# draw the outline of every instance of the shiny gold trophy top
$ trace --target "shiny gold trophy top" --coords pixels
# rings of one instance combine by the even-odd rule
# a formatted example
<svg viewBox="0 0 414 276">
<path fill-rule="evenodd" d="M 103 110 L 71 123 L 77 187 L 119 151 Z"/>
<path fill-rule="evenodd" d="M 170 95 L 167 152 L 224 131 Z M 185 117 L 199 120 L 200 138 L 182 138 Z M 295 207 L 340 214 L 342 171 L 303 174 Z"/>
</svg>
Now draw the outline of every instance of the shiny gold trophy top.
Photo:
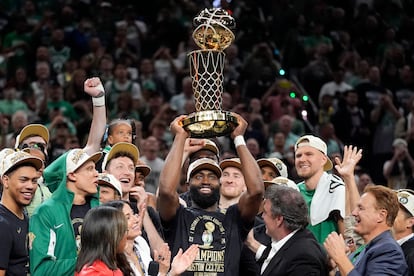
<svg viewBox="0 0 414 276">
<path fill-rule="evenodd" d="M 201 49 L 190 52 L 188 55 L 190 63 L 190 72 L 192 79 L 192 86 L 194 93 L 196 111 L 188 116 L 183 122 L 183 127 L 190 132 L 191 137 L 199 137 L 208 138 L 226 135 L 232 132 L 237 125 L 237 118 L 228 111 L 221 110 L 222 104 L 223 82 L 223 70 L 225 62 L 225 54 L 223 51 L 231 44 L 234 39 L 234 35 L 231 29 L 235 29 L 235 21 L 225 10 L 217 8 L 212 9 L 203 9 L 193 21 L 195 29 L 192 36 L 195 42 Z"/>
</svg>

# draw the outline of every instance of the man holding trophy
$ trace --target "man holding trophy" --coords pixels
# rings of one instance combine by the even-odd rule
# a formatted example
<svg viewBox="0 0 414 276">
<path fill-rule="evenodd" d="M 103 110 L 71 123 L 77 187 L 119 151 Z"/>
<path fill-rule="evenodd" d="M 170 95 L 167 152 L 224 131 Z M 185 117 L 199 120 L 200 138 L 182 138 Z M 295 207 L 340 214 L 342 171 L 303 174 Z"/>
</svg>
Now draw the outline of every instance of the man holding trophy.
<svg viewBox="0 0 414 276">
<path fill-rule="evenodd" d="M 176 254 L 180 247 L 184 250 L 193 244 L 198 244 L 200 249 L 199 254 L 193 263 L 183 275 L 239 275 L 239 262 L 241 249 L 248 232 L 252 227 L 263 197 L 263 183 L 260 170 L 255 160 L 247 148 L 243 137 L 247 127 L 247 123 L 240 115 L 226 111 L 221 111 L 221 101 L 223 77 L 224 55 L 223 50 L 230 45 L 235 37 L 229 27 L 234 27 L 234 20 L 227 12 L 221 9 L 205 9 L 194 20 L 196 28 L 193 34 L 193 38 L 202 49 L 189 53 L 191 68 L 191 75 L 196 104 L 196 112 L 187 116 L 183 115 L 176 118 L 170 125 L 171 132 L 175 135 L 173 143 L 160 176 L 158 206 L 165 233 L 165 237 L 171 248 L 172 254 Z M 187 174 L 187 181 L 189 185 L 192 202 L 192 207 L 185 207 L 179 204 L 177 189 L 180 181 L 182 160 L 186 139 L 190 139 L 189 143 L 193 151 L 200 150 L 203 146 L 196 137 L 209 138 L 229 134 L 234 140 L 237 154 L 241 161 L 243 174 L 247 188 L 237 204 L 230 206 L 225 213 L 219 211 L 218 204 L 220 184 L 219 180 L 222 172 L 217 162 L 208 158 L 197 159 L 190 164 Z"/>
</svg>

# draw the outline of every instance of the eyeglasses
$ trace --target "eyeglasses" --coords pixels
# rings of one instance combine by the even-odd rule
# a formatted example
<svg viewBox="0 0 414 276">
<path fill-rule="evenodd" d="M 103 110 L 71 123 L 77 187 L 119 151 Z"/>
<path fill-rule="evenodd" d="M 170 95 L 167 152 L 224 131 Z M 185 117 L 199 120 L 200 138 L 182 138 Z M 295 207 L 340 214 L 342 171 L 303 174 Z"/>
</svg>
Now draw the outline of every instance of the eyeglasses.
<svg viewBox="0 0 414 276">
<path fill-rule="evenodd" d="M 44 143 L 34 143 L 26 144 L 26 143 L 21 145 L 20 144 L 19 149 L 23 150 L 21 149 L 30 148 L 37 149 L 43 152 L 45 152 L 45 150 L 47 147 L 48 146 Z"/>
</svg>

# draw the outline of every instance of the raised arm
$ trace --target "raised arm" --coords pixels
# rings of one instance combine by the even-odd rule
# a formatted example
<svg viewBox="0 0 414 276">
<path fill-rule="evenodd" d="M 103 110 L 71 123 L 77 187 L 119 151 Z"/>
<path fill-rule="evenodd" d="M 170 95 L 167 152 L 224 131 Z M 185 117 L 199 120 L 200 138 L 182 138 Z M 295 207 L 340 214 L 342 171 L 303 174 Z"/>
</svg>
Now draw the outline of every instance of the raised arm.
<svg viewBox="0 0 414 276">
<path fill-rule="evenodd" d="M 344 181 L 346 189 L 346 215 L 350 215 L 352 211 L 357 205 L 360 197 L 357 186 L 355 181 L 355 177 L 354 172 L 356 166 L 362 157 L 362 149 L 357 149 L 359 148 L 352 146 L 344 146 L 344 155 L 342 161 L 338 158 L 335 158 L 335 164 L 336 162 L 335 168 L 338 172 L 340 176 Z"/>
<path fill-rule="evenodd" d="M 179 206 L 179 197 L 177 192 L 177 188 L 180 182 L 182 164 L 182 160 L 185 142 L 189 135 L 182 127 L 181 121 L 187 116 L 181 115 L 174 119 L 174 120 L 170 125 L 170 129 L 173 135 L 175 135 L 170 151 L 166 157 L 164 166 L 160 174 L 160 178 L 158 200 L 158 208 L 161 218 L 166 221 L 170 221 L 174 217 Z"/>
<path fill-rule="evenodd" d="M 93 114 L 92 121 L 88 137 L 87 143 L 84 149 L 88 154 L 92 154 L 100 150 L 101 141 L 105 131 L 106 121 L 105 92 L 100 79 L 96 77 L 87 79 L 84 83 L 84 89 L 86 93 L 92 96 L 93 108 Z"/>
<path fill-rule="evenodd" d="M 238 125 L 233 131 L 231 135 L 235 142 L 236 149 L 242 165 L 242 171 L 246 184 L 247 190 L 241 197 L 238 203 L 238 205 L 242 218 L 246 221 L 250 221 L 254 219 L 259 210 L 259 208 L 263 199 L 264 189 L 264 184 L 262 178 L 260 169 L 256 161 L 245 144 L 243 136 L 247 128 L 247 123 L 239 114 L 233 113 L 233 115 L 237 117 Z"/>
</svg>

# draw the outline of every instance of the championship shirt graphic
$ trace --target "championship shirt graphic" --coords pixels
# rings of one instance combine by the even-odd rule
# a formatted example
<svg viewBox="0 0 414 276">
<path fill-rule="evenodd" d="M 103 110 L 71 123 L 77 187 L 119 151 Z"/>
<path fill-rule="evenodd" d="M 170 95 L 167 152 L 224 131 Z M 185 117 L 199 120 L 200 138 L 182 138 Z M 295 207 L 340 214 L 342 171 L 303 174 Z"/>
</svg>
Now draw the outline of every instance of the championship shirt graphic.
<svg viewBox="0 0 414 276">
<path fill-rule="evenodd" d="M 189 242 L 194 243 L 199 245 L 199 254 L 187 271 L 193 271 L 195 275 L 216 275 L 224 272 L 224 260 L 226 244 L 225 230 L 220 220 L 215 217 L 207 215 L 203 215 L 195 218 L 190 227 L 189 234 Z"/>
</svg>

